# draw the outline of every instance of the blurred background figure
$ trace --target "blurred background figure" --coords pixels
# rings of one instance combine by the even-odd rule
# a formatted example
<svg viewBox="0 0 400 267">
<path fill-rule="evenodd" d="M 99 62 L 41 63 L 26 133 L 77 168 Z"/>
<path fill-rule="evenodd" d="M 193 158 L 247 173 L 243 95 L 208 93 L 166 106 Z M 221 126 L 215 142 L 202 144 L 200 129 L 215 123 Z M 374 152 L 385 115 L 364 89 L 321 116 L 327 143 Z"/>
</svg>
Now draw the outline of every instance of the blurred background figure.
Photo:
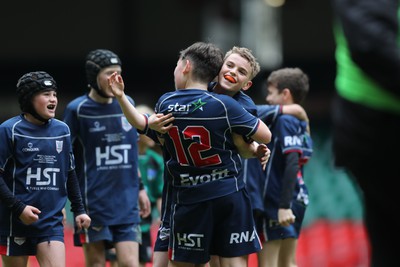
<svg viewBox="0 0 400 267">
<path fill-rule="evenodd" d="M 365 220 L 371 247 L 371 266 L 398 266 L 397 245 L 400 235 L 398 231 L 394 230 L 399 223 L 392 223 L 395 216 L 395 210 L 393 206 L 397 201 L 398 188 L 393 184 L 400 176 L 398 170 L 398 157 L 394 153 L 400 151 L 400 144 L 397 139 L 400 126 L 400 74 L 399 15 L 399 0 L 378 1 L 374 0 L 333 0 L 334 11 L 337 19 L 335 25 L 337 74 L 335 83 L 337 92 L 332 112 L 333 118 L 333 147 L 335 164 L 340 167 L 345 167 L 355 179 L 362 189 L 365 212 Z"/>
</svg>

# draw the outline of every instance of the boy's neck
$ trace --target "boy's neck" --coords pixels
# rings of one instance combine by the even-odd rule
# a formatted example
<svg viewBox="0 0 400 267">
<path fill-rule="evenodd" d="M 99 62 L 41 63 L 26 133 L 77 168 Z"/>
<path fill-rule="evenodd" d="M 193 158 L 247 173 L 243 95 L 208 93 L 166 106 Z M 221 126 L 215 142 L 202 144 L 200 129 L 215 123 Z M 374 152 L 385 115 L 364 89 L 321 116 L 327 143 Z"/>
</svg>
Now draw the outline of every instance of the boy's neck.
<svg viewBox="0 0 400 267">
<path fill-rule="evenodd" d="M 104 104 L 107 104 L 112 103 L 112 97 L 108 98 L 106 98 L 98 94 L 95 89 L 92 88 L 89 92 L 89 97 L 96 102 Z"/>
<path fill-rule="evenodd" d="M 195 89 L 206 90 L 207 92 L 208 84 L 206 84 L 198 82 L 190 82 L 188 81 L 185 86 L 185 88 L 180 88 L 183 89 Z"/>
</svg>

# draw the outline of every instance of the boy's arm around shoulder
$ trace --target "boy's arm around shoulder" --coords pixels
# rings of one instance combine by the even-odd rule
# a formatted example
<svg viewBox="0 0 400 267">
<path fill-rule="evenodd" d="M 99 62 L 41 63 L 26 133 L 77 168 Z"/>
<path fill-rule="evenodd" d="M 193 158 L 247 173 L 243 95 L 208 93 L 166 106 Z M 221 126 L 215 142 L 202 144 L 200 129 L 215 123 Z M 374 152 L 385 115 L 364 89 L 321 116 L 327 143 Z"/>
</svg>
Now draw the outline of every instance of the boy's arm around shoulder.
<svg viewBox="0 0 400 267">
<path fill-rule="evenodd" d="M 287 114 L 292 115 L 301 120 L 303 120 L 307 122 L 307 127 L 306 129 L 309 134 L 310 132 L 309 119 L 307 114 L 305 110 L 301 105 L 297 104 L 290 104 L 288 105 L 282 105 L 282 114 Z"/>
<path fill-rule="evenodd" d="M 253 140 L 259 143 L 262 143 L 267 144 L 271 141 L 272 135 L 268 127 L 264 122 L 259 119 L 258 120 L 258 124 L 257 128 L 255 132 L 251 137 Z"/>
</svg>

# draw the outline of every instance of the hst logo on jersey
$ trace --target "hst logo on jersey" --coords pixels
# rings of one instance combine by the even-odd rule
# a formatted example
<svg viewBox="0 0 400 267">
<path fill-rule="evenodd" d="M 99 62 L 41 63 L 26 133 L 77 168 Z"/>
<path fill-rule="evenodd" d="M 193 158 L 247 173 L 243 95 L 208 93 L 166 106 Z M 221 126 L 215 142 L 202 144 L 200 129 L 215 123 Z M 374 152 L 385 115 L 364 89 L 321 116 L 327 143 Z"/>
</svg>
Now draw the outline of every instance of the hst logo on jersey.
<svg viewBox="0 0 400 267">
<path fill-rule="evenodd" d="M 189 173 L 180 174 L 181 181 L 181 185 L 185 186 L 189 186 L 207 183 L 216 180 L 222 179 L 227 177 L 228 175 L 228 169 L 223 169 L 225 170 L 213 170 L 211 174 L 209 173 L 192 176 L 191 177 Z"/>
<path fill-rule="evenodd" d="M 284 139 L 284 146 L 302 146 L 302 140 L 297 136 L 285 136 Z"/>
<path fill-rule="evenodd" d="M 31 167 L 27 169 L 26 180 L 26 185 L 31 186 L 29 185 L 40 187 L 45 186 L 56 187 L 57 176 L 61 169 L 57 168 L 46 168 L 42 170 L 42 168 L 36 168 L 36 170 L 35 170 Z M 45 188 L 32 188 L 28 187 L 31 189 L 41 190 L 42 189 L 47 189 Z"/>
<path fill-rule="evenodd" d="M 170 112 L 175 113 L 182 113 L 186 114 L 191 113 L 199 109 L 203 111 L 203 106 L 207 103 L 205 102 L 204 102 L 200 99 L 198 99 L 198 100 L 189 104 L 182 105 L 178 103 L 168 105 L 167 112 L 170 113 Z"/>
<path fill-rule="evenodd" d="M 127 164 L 128 162 L 128 151 L 132 148 L 132 144 L 121 144 L 123 145 L 106 146 L 104 147 L 104 151 L 100 151 L 103 149 L 100 147 L 96 147 L 95 152 L 96 150 L 96 166 L 107 165 L 112 165 Z"/>
<path fill-rule="evenodd" d="M 251 242 L 256 239 L 257 235 L 254 229 L 251 233 L 248 231 L 237 233 L 231 233 L 230 241 L 229 243 L 231 244 L 236 243 L 234 244 L 246 243 Z"/>
<path fill-rule="evenodd" d="M 204 239 L 204 235 L 203 234 L 199 234 L 189 233 L 190 234 L 184 233 L 177 233 L 176 235 L 176 239 L 177 241 L 179 246 L 182 246 L 192 248 L 196 248 L 197 251 L 200 248 L 202 248 L 202 240 Z"/>
</svg>

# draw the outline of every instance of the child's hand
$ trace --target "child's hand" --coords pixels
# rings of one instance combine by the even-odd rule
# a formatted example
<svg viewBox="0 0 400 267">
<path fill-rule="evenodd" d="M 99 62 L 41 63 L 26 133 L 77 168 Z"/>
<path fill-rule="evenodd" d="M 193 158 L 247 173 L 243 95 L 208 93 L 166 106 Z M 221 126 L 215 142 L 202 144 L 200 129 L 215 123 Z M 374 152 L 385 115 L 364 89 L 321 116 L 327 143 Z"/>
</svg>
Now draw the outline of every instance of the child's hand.
<svg viewBox="0 0 400 267">
<path fill-rule="evenodd" d="M 145 218 L 149 216 L 151 213 L 151 204 L 147 194 L 146 190 L 143 189 L 139 191 L 139 209 L 140 207 L 139 213 L 141 217 L 141 218 Z"/>
<path fill-rule="evenodd" d="M 174 120 L 174 117 L 172 117 L 172 113 L 169 113 L 165 115 L 161 113 L 157 113 L 159 114 L 153 114 L 149 117 L 148 122 L 149 128 L 163 134 L 168 132 L 169 129 L 173 126 L 171 122 Z"/>
<path fill-rule="evenodd" d="M 114 72 L 108 79 L 108 84 L 111 90 L 115 97 L 121 97 L 124 93 L 124 82 L 122 76 L 116 72 Z"/>
<path fill-rule="evenodd" d="M 65 228 L 67 225 L 67 217 L 66 210 L 64 207 L 62 210 L 63 218 L 63 219 L 62 221 Z"/>
<path fill-rule="evenodd" d="M 91 218 L 86 214 L 81 214 L 77 216 L 76 215 L 75 220 L 77 229 L 80 230 L 89 228 L 89 227 L 91 223 Z"/>
<path fill-rule="evenodd" d="M 291 224 L 295 222 L 295 218 L 296 218 L 291 209 L 284 209 L 280 208 L 278 211 L 278 219 L 280 224 L 285 227 L 290 225 Z"/>
<path fill-rule="evenodd" d="M 258 159 L 259 159 L 263 169 L 264 171 L 266 167 L 267 162 L 268 163 L 271 153 L 271 152 L 268 147 L 264 144 L 259 144 L 257 147 L 257 149 L 256 154 Z"/>
<path fill-rule="evenodd" d="M 27 204 L 23 211 L 19 217 L 19 218 L 24 224 L 29 225 L 39 220 L 39 215 L 41 212 L 40 210 L 35 207 L 28 205 Z"/>
</svg>

